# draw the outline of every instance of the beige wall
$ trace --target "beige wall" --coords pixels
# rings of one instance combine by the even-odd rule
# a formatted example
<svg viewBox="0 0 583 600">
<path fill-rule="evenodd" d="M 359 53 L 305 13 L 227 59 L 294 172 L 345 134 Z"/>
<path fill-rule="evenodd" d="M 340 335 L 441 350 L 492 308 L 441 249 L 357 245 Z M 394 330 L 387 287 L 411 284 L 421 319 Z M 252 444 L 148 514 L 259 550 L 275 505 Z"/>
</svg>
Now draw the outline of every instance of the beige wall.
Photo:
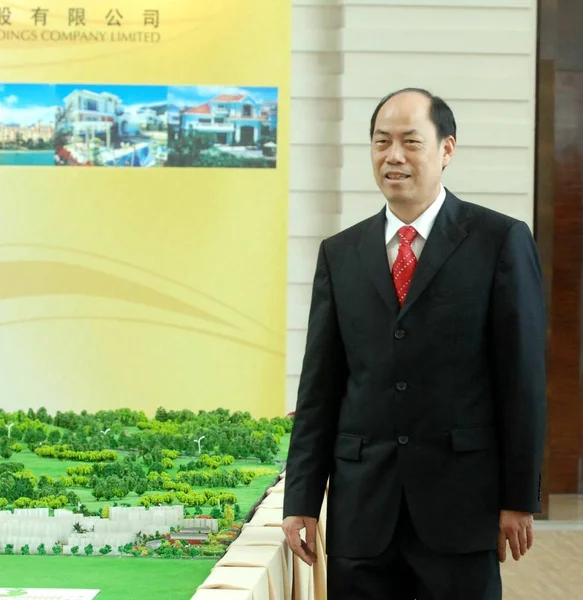
<svg viewBox="0 0 583 600">
<path fill-rule="evenodd" d="M 369 162 L 368 131 L 370 116 L 378 100 L 391 90 L 411 86 L 425 87 L 450 103 L 458 123 L 458 146 L 453 164 L 445 171 L 444 184 L 465 200 L 482 204 L 533 224 L 536 37 L 536 0 L 294 0 L 292 79 L 290 207 L 288 278 L 287 404 L 293 410 L 304 349 L 311 288 L 317 250 L 322 239 L 379 211 L 384 201 L 375 186 Z"/>
</svg>

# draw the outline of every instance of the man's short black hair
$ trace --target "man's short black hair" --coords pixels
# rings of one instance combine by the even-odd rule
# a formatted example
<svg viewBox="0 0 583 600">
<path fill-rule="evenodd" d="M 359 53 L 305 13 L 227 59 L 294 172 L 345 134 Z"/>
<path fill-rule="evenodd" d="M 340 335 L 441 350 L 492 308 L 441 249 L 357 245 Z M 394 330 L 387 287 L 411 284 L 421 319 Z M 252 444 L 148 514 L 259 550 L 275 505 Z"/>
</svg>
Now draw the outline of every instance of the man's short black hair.
<svg viewBox="0 0 583 600">
<path fill-rule="evenodd" d="M 417 88 L 405 88 L 389 94 L 382 99 L 377 106 L 372 116 L 370 126 L 370 136 L 372 140 L 379 111 L 385 103 L 396 95 L 407 92 L 416 92 L 425 96 L 431 100 L 431 108 L 430 113 L 431 119 L 436 128 L 439 142 L 452 135 L 456 140 L 456 122 L 452 110 L 442 98 L 435 96 L 425 89 Z"/>
</svg>

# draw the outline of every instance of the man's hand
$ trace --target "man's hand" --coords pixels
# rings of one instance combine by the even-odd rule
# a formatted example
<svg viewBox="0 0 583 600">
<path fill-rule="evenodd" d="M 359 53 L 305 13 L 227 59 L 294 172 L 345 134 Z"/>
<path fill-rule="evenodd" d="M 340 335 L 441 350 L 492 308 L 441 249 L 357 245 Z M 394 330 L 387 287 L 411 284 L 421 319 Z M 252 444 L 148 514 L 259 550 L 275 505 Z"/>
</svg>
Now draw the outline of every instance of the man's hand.
<svg viewBox="0 0 583 600">
<path fill-rule="evenodd" d="M 502 510 L 500 514 L 498 544 L 498 553 L 500 562 L 505 562 L 506 558 L 506 541 L 508 540 L 514 561 L 518 561 L 532 547 L 534 538 L 533 525 L 533 515 L 525 512 Z"/>
<path fill-rule="evenodd" d="M 312 517 L 294 516 L 290 516 L 283 521 L 282 528 L 286 536 L 291 549 L 300 559 L 311 567 L 317 559 L 316 552 L 316 543 L 317 519 Z M 301 539 L 300 533 L 305 527 L 306 533 L 306 542 Z"/>
</svg>

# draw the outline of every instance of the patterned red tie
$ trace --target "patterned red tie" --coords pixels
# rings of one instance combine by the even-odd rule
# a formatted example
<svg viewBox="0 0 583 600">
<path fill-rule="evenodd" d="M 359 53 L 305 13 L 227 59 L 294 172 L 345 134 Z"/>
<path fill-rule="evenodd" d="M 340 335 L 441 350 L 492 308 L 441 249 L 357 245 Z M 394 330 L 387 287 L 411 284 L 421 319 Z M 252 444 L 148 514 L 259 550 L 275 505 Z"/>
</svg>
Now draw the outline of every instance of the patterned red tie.
<svg viewBox="0 0 583 600">
<path fill-rule="evenodd" d="M 398 234 L 401 241 L 393 268 L 392 273 L 399 304 L 402 307 L 405 301 L 413 276 L 417 263 L 417 259 L 410 245 L 418 233 L 412 226 L 405 226 L 398 229 Z"/>
</svg>

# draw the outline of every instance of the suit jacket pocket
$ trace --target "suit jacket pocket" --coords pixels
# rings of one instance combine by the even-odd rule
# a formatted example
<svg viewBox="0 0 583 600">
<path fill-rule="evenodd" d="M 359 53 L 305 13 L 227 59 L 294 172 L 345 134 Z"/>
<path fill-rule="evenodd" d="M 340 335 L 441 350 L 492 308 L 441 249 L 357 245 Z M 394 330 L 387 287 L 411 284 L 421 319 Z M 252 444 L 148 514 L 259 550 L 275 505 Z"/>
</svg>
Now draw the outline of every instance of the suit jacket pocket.
<svg viewBox="0 0 583 600">
<path fill-rule="evenodd" d="M 337 434 L 334 450 L 334 455 L 335 457 L 347 460 L 359 461 L 363 442 L 363 437 L 357 435 L 344 433 Z"/>
<path fill-rule="evenodd" d="M 495 428 L 491 425 L 485 425 L 483 426 L 473 426 L 456 428 L 451 431 L 451 437 L 453 450 L 457 452 L 464 452 L 488 449 L 496 444 L 496 439 Z"/>
</svg>

